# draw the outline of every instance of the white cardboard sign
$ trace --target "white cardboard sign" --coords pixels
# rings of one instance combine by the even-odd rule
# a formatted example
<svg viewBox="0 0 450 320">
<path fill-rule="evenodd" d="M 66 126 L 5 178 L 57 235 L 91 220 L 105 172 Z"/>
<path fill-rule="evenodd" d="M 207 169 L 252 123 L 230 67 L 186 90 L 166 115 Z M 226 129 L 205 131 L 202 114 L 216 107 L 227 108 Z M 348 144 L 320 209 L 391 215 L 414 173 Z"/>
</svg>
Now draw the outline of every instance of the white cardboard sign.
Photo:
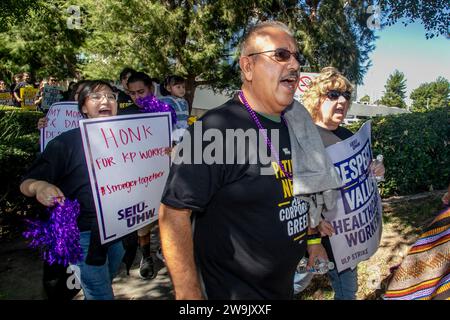
<svg viewBox="0 0 450 320">
<path fill-rule="evenodd" d="M 369 259 L 377 250 L 381 239 L 382 227 L 382 205 L 376 182 L 369 169 L 372 160 L 371 139 L 371 122 L 367 121 L 355 135 L 343 141 L 325 148 L 344 184 L 340 191 L 337 204 L 333 209 L 324 213 L 325 219 L 331 222 L 335 230 L 335 234 L 330 239 L 338 272 L 354 267 L 361 261 Z"/>
<path fill-rule="evenodd" d="M 168 176 L 170 165 L 170 156 L 167 151 L 171 144 L 171 118 L 170 113 L 144 113 L 140 114 L 80 120 L 80 126 L 89 174 L 96 208 L 101 240 L 102 244 L 112 241 L 141 228 L 157 220 L 159 207 L 162 194 Z"/>
<path fill-rule="evenodd" d="M 48 121 L 46 127 L 41 129 L 41 133 L 40 142 L 41 152 L 43 151 L 48 143 L 57 136 L 66 131 L 79 127 L 79 121 L 83 118 L 81 114 L 78 110 L 78 102 L 57 102 L 52 105 L 49 109 L 46 116 Z"/>
</svg>

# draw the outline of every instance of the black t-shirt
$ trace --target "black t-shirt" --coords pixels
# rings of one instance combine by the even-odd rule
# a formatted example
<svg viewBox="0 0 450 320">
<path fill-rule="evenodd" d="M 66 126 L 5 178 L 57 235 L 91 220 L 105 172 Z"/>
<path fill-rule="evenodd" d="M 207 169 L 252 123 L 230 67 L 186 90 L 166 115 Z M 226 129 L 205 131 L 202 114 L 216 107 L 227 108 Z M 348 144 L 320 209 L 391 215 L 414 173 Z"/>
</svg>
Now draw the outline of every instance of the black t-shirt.
<svg viewBox="0 0 450 320">
<path fill-rule="evenodd" d="M 117 109 L 117 115 L 119 116 L 133 114 L 137 114 L 142 112 L 140 108 L 136 105 L 133 103 L 122 109 Z"/>
<path fill-rule="evenodd" d="M 118 109 L 118 115 L 126 115 L 137 114 L 142 112 L 141 109 L 135 104 L 133 103 L 129 105 L 126 108 Z"/>
<path fill-rule="evenodd" d="M 80 204 L 80 214 L 78 218 L 78 226 L 81 231 L 91 231 L 92 227 L 96 222 L 96 212 L 89 177 L 88 170 L 85 159 L 80 130 L 77 128 L 63 133 L 50 141 L 44 150 L 33 163 L 22 179 L 30 179 L 43 180 L 55 185 L 62 191 L 66 198 L 73 200 L 77 199 Z"/>
<path fill-rule="evenodd" d="M 117 91 L 118 93 L 118 106 L 119 114 L 121 109 L 125 109 L 129 107 L 129 106 L 133 104 L 133 102 L 130 96 L 128 95 L 123 91 L 118 89 Z"/>
<path fill-rule="evenodd" d="M 331 145 L 344 140 L 354 135 L 350 130 L 341 126 L 334 130 L 328 130 L 322 127 L 316 125 L 325 147 L 327 147 Z M 332 250 L 331 244 L 328 236 L 322 237 L 322 243 L 327 253 L 329 260 L 335 262 L 334 256 Z"/>
<path fill-rule="evenodd" d="M 276 159 L 263 165 L 260 158 L 255 156 L 258 151 L 256 144 L 246 143 L 245 159 L 238 156 L 239 152 L 233 146 L 234 154 L 226 164 L 179 164 L 173 162 L 161 203 L 177 208 L 188 208 L 193 210 L 194 224 L 194 253 L 198 269 L 200 273 L 209 299 L 291 299 L 295 269 L 306 248 L 305 236 L 308 224 L 308 204 L 292 197 L 292 182 L 279 170 L 275 175 Z M 246 131 L 252 129 L 256 137 L 257 127 L 244 107 L 236 98 L 206 113 L 201 119 L 204 133 L 213 128 L 218 131 L 210 131 L 214 136 L 218 132 L 222 134 L 224 143 L 218 142 L 217 153 L 221 149 L 224 155 L 230 156 L 229 139 L 225 139 L 227 129 Z M 287 171 L 292 172 L 291 151 L 288 130 L 284 122 L 276 122 L 258 115 L 261 125 L 270 131 L 279 130 L 279 145 L 278 154 Z M 195 160 L 195 148 L 192 142 L 200 138 L 194 126 L 189 126 L 188 131 L 192 140 L 185 134 L 180 147 L 191 146 L 191 160 Z M 203 153 L 211 152 L 211 141 L 203 141 Z M 270 169 L 272 175 L 261 175 L 261 168 Z M 264 138 L 258 142 L 266 147 Z M 236 159 L 246 160 L 238 164 Z"/>
</svg>

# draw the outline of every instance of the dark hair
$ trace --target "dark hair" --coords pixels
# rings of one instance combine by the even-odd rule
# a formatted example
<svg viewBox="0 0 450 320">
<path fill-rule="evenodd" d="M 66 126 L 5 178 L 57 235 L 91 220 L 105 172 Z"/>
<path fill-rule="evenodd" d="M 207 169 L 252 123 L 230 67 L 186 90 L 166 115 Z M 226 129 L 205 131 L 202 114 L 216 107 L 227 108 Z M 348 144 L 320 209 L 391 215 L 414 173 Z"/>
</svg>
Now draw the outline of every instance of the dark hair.
<svg viewBox="0 0 450 320">
<path fill-rule="evenodd" d="M 127 85 L 128 85 L 131 83 L 142 81 L 144 84 L 146 86 L 151 88 L 153 85 L 152 80 L 146 73 L 142 72 L 135 72 L 128 78 Z"/>
<path fill-rule="evenodd" d="M 75 96 L 78 90 L 79 89 L 83 87 L 89 80 L 81 80 L 77 82 L 72 84 L 73 85 L 69 85 L 70 93 L 68 99 L 68 101 L 76 101 Z"/>
<path fill-rule="evenodd" d="M 128 74 L 132 74 L 131 75 L 137 72 L 137 71 L 129 67 L 126 67 L 120 72 L 119 79 L 122 80 L 126 78 Z"/>
<path fill-rule="evenodd" d="M 88 80 L 83 83 L 83 87 L 78 97 L 78 106 L 79 112 L 84 116 L 82 117 L 86 117 L 86 115 L 82 112 L 82 108 L 85 103 L 87 99 L 89 94 L 95 92 L 102 87 L 106 87 L 112 90 L 113 92 L 113 87 L 111 86 L 109 82 L 102 80 L 92 80 L 90 81 Z"/>
<path fill-rule="evenodd" d="M 77 82 L 73 81 L 71 81 L 68 86 L 68 90 L 71 91 L 72 91 L 73 87 L 73 86 L 77 84 Z"/>
<path fill-rule="evenodd" d="M 172 94 L 168 91 L 167 87 L 172 86 L 179 84 L 184 84 L 186 81 L 186 79 L 180 76 L 176 75 L 169 75 L 164 79 L 163 86 L 160 87 L 160 91 L 163 96 L 171 95 Z"/>
</svg>

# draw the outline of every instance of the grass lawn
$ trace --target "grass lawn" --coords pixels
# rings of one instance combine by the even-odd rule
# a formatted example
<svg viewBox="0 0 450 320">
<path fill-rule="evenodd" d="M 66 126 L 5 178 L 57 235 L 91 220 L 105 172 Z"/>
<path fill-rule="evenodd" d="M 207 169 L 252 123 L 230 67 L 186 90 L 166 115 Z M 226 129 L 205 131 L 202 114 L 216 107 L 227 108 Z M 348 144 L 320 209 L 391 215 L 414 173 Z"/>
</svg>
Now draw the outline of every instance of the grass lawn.
<svg viewBox="0 0 450 320">
<path fill-rule="evenodd" d="M 391 198 L 383 201 L 383 232 L 379 249 L 369 260 L 361 262 L 358 266 L 358 279 L 359 289 L 357 295 L 357 300 L 372 300 L 381 299 L 381 295 L 385 292 L 389 275 L 390 275 L 390 268 L 400 264 L 404 256 L 408 253 L 410 246 L 414 243 L 421 233 L 424 228 L 430 223 L 438 212 L 442 210 L 441 198 L 444 192 L 435 192 L 427 194 L 416 196 L 400 198 Z M 314 277 L 310 285 L 302 292 L 295 299 L 318 300 L 328 300 L 333 299 L 334 293 L 327 276 L 323 275 Z"/>
</svg>

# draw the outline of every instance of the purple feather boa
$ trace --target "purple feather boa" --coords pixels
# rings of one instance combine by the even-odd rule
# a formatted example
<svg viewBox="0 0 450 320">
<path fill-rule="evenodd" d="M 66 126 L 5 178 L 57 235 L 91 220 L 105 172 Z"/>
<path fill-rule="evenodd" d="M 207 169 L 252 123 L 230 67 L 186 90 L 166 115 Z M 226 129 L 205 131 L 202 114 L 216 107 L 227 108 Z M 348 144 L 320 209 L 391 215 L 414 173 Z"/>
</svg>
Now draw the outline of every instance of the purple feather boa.
<svg viewBox="0 0 450 320">
<path fill-rule="evenodd" d="M 75 264 L 82 260 L 83 256 L 80 244 L 80 232 L 77 225 L 77 218 L 80 213 L 80 206 L 77 200 L 71 201 L 67 198 L 63 205 L 57 204 L 52 208 L 48 209 L 51 214 L 49 221 L 36 221 L 26 220 L 28 224 L 28 229 L 23 234 L 24 238 L 31 239 L 29 246 L 33 248 L 39 248 L 45 260 L 51 265 L 55 263 L 66 266 L 69 264 Z"/>
<path fill-rule="evenodd" d="M 177 121 L 177 118 L 175 110 L 169 105 L 164 103 L 156 98 L 153 94 L 150 94 L 143 98 L 138 98 L 136 101 L 137 105 L 141 108 L 141 111 L 146 113 L 163 112 L 171 112 L 172 120 L 172 125 L 175 125 Z"/>
</svg>

